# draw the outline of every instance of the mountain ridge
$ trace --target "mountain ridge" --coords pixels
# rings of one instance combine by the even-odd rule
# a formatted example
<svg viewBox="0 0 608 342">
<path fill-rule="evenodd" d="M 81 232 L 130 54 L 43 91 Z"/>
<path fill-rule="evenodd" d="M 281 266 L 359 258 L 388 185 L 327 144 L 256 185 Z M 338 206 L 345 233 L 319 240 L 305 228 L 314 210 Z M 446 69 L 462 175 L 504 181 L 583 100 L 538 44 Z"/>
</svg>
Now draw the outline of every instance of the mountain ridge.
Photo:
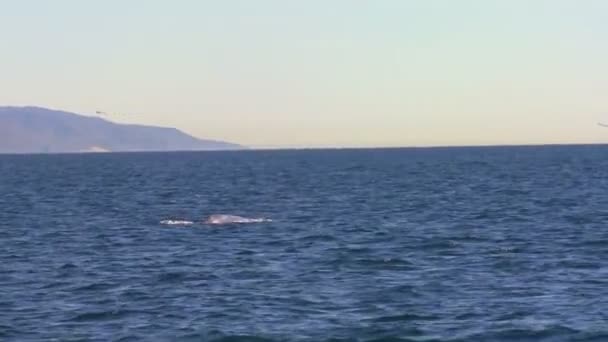
<svg viewBox="0 0 608 342">
<path fill-rule="evenodd" d="M 136 124 L 119 124 L 103 118 L 82 115 L 76 113 L 34 106 L 0 106 L 0 153 L 66 153 L 89 152 L 124 152 L 153 151 L 193 151 L 246 149 L 242 145 L 218 140 L 202 139 L 192 136 L 176 128 Z"/>
</svg>

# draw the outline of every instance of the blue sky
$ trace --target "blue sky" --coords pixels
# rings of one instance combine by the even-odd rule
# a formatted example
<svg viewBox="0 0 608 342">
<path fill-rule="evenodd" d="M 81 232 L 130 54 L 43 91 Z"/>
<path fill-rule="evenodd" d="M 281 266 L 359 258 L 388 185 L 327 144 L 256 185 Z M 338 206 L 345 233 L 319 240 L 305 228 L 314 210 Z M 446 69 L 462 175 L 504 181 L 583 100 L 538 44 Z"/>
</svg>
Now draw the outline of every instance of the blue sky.
<svg viewBox="0 0 608 342">
<path fill-rule="evenodd" d="M 608 142 L 608 131 L 596 125 L 597 121 L 608 120 L 608 20 L 608 1 L 592 0 L 366 0 L 290 0 L 222 1 L 189 0 L 163 1 L 0 0 L 0 105 L 37 105 L 93 115 L 98 110 L 115 113 L 108 118 L 117 121 L 173 126 L 200 137 L 223 139 L 259 147 L 346 146 L 401 146 Z"/>
</svg>

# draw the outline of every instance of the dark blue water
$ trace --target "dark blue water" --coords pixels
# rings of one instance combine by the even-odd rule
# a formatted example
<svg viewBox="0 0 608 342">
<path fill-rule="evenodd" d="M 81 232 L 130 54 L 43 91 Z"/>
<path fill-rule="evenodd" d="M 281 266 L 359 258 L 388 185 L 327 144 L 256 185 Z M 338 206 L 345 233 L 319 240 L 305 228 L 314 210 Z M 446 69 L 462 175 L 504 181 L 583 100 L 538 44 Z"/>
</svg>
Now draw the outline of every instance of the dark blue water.
<svg viewBox="0 0 608 342">
<path fill-rule="evenodd" d="M 0 156 L 0 341 L 608 341 L 608 146 L 602 146 L 375 150 L 176 153 Z M 158 223 L 167 219 L 201 220 L 213 213 L 272 218 L 273 222 L 220 226 L 169 226 Z"/>
</svg>

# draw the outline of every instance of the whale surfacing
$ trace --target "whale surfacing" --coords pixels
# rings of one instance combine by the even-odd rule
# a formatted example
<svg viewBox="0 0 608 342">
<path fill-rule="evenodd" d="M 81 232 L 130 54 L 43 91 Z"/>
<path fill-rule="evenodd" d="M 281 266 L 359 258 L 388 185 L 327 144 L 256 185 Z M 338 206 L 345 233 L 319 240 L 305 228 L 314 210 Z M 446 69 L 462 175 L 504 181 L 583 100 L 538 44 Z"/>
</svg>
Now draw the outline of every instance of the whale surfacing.
<svg viewBox="0 0 608 342">
<path fill-rule="evenodd" d="M 233 215 L 215 214 L 208 217 L 204 222 L 206 224 L 220 225 L 225 224 L 235 224 L 252 223 L 271 222 L 272 220 L 264 218 L 249 218 Z"/>
</svg>

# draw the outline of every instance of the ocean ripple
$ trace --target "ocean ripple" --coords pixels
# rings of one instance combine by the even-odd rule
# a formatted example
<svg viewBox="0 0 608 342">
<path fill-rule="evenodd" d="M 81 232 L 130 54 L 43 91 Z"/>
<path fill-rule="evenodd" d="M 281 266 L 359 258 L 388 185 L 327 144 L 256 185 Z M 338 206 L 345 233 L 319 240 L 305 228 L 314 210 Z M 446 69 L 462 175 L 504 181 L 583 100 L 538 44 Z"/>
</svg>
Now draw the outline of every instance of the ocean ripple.
<svg viewBox="0 0 608 342">
<path fill-rule="evenodd" d="M 408 341 L 534 341 L 608 341 L 608 247 L 608 187 L 608 147 L 599 146 L 309 151 L 258 151 L 222 153 L 148 153 L 85 155 L 0 156 L 0 333 L 1 342 L 76 341 L 351 341 L 355 342 Z M 207 225 L 201 213 L 240 213 L 251 219 L 270 217 L 270 222 L 218 227 Z"/>
</svg>

